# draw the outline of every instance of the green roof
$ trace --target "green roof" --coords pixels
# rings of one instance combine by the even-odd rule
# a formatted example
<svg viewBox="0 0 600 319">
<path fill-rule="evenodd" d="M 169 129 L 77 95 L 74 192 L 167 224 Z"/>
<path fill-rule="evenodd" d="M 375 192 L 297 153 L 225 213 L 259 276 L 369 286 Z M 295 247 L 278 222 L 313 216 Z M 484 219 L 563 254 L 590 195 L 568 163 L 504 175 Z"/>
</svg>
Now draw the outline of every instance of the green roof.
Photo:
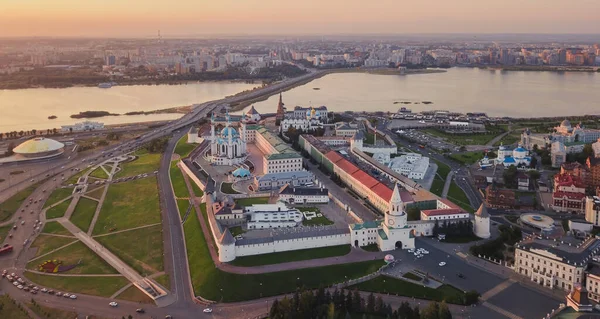
<svg viewBox="0 0 600 319">
<path fill-rule="evenodd" d="M 268 160 L 289 159 L 296 158 L 301 158 L 302 156 L 296 153 L 280 153 L 278 154 L 272 154 L 267 157 Z"/>
<path fill-rule="evenodd" d="M 361 223 L 351 224 L 351 226 L 352 230 L 371 229 L 380 227 L 382 220 L 378 220 L 374 221 L 367 221 L 363 223 Z"/>
<path fill-rule="evenodd" d="M 378 231 L 378 235 L 384 240 L 387 240 L 388 239 L 387 235 L 383 229 L 379 229 Z"/>
<path fill-rule="evenodd" d="M 563 144 L 566 146 L 582 145 L 583 145 L 587 144 L 586 143 L 582 141 L 577 141 L 579 142 L 567 142 Z"/>
</svg>

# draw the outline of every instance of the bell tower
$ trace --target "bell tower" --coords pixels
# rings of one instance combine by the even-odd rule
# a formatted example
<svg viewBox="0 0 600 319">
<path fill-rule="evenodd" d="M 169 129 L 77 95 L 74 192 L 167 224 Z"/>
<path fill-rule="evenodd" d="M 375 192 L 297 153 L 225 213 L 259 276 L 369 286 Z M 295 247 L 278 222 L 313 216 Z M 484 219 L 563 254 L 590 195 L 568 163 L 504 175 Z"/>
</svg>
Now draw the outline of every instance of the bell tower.
<svg viewBox="0 0 600 319">
<path fill-rule="evenodd" d="M 282 93 L 280 93 L 278 106 L 277 108 L 276 119 L 278 122 L 284 119 L 285 110 L 284 109 L 284 104 L 282 101 Z"/>
<path fill-rule="evenodd" d="M 398 186 L 396 183 L 389 203 L 388 210 L 385 215 L 385 219 L 384 224 L 389 228 L 404 228 L 407 224 L 407 216 L 404 210 L 406 205 L 402 201 Z"/>
</svg>

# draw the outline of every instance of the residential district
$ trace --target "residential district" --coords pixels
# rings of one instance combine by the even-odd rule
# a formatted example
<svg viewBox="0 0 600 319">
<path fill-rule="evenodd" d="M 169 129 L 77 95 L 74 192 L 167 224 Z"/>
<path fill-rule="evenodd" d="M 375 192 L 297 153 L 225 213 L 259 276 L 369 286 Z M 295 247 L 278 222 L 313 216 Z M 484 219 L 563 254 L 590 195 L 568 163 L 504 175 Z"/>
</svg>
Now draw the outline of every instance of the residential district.
<svg viewBox="0 0 600 319">
<path fill-rule="evenodd" d="M 418 314 L 441 313 L 454 318 L 574 318 L 600 315 L 600 139 L 600 125 L 596 116 L 574 117 L 512 118 L 434 109 L 418 113 L 402 106 L 396 111 L 333 112 L 326 106 L 286 105 L 286 89 L 310 80 L 324 68 L 349 65 L 389 68 L 405 72 L 417 66 L 492 65 L 582 66 L 596 70 L 598 46 L 525 46 L 472 43 L 459 47 L 443 45 L 405 48 L 388 45 L 352 46 L 327 42 L 295 41 L 275 47 L 219 47 L 207 40 L 205 50 L 168 50 L 170 42 L 159 37 L 137 48 L 116 41 L 112 46 L 76 46 L 70 50 L 5 48 L 20 57 L 3 68 L 15 73 L 57 68 L 70 72 L 77 68 L 57 66 L 67 56 L 83 54 L 103 65 L 91 84 L 104 88 L 169 74 L 169 79 L 201 79 L 174 76 L 184 74 L 217 74 L 219 69 L 240 68 L 251 80 L 256 71 L 286 65 L 260 88 L 190 107 L 190 111 L 178 120 L 114 126 L 87 120 L 47 131 L 7 132 L 0 137 L 0 258 L 2 311 L 14 308 L 26 318 L 281 318 L 292 307 L 300 318 L 350 317 L 395 318 L 425 318 Z M 275 94 L 277 100 L 269 113 L 259 113 L 252 102 Z M 235 106 L 243 103 L 251 106 L 241 113 Z"/>
</svg>

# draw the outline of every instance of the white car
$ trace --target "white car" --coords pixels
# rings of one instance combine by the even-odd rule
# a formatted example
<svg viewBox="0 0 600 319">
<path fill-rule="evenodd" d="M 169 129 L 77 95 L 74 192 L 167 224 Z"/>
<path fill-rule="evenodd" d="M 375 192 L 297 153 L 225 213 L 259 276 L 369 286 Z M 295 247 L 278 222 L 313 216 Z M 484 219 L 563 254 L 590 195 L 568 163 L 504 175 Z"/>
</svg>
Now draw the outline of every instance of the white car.
<svg viewBox="0 0 600 319">
<path fill-rule="evenodd" d="M 69 298 L 72 299 L 77 299 L 77 296 L 75 295 L 70 295 Z"/>
<path fill-rule="evenodd" d="M 48 292 L 48 289 L 44 288 L 43 287 L 40 291 L 45 293 Z"/>
<path fill-rule="evenodd" d="M 440 261 L 439 266 L 445 266 L 446 264 L 446 262 L 441 262 Z"/>
<path fill-rule="evenodd" d="M 114 302 L 110 302 L 109 305 L 109 306 L 113 307 L 117 307 L 118 305 L 118 303 L 113 301 Z"/>
<path fill-rule="evenodd" d="M 413 253 L 416 251 L 414 249 L 410 249 L 409 248 L 408 253 Z"/>
<path fill-rule="evenodd" d="M 24 288 L 23 285 L 18 285 L 17 288 L 19 289 L 23 289 Z"/>
<path fill-rule="evenodd" d="M 205 313 L 212 313 L 212 309 L 210 308 L 206 308 L 202 311 Z"/>
</svg>

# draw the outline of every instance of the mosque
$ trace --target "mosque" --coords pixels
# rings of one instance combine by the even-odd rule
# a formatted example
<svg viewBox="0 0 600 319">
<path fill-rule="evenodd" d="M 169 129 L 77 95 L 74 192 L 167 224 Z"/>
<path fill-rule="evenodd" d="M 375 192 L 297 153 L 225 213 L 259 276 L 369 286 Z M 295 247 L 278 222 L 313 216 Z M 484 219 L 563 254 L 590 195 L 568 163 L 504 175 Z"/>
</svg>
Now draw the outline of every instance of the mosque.
<svg viewBox="0 0 600 319">
<path fill-rule="evenodd" d="M 210 149 L 210 154 L 207 154 L 207 157 L 210 162 L 218 165 L 229 165 L 231 166 L 243 163 L 247 157 L 247 136 L 246 123 L 248 120 L 247 115 L 244 115 L 239 126 L 239 133 L 231 124 L 231 119 L 229 113 L 226 114 L 226 126 L 218 133 L 215 132 L 216 123 L 214 112 L 211 118 Z"/>
</svg>

